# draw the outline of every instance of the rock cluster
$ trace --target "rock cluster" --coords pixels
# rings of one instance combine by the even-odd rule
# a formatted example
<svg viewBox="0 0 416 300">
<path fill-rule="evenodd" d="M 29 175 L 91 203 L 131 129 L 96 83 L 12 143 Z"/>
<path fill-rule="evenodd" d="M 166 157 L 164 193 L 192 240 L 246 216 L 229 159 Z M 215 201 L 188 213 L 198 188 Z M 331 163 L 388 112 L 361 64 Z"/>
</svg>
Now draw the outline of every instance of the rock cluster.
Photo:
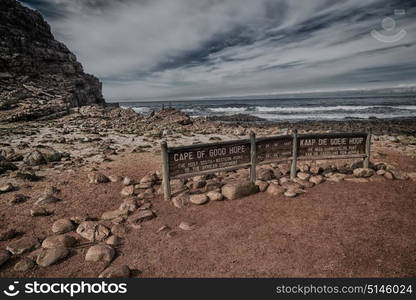
<svg viewBox="0 0 416 300">
<path fill-rule="evenodd" d="M 375 181 L 382 179 L 399 180 L 408 180 L 410 176 L 385 163 L 372 164 L 369 168 L 362 168 L 363 163 L 360 161 L 352 164 L 347 164 L 339 166 L 328 164 L 321 166 L 306 162 L 299 166 L 296 178 L 290 180 L 290 169 L 288 164 L 273 164 L 261 166 L 257 168 L 257 179 L 254 184 L 247 180 L 249 174 L 248 169 L 241 169 L 236 171 L 200 176 L 184 180 L 171 180 L 172 198 L 173 205 L 179 208 L 190 205 L 203 205 L 210 201 L 233 200 L 245 197 L 260 192 L 265 192 L 272 196 L 284 196 L 288 198 L 292 198 L 304 193 L 309 189 L 326 181 L 331 182 L 336 182 L 347 181 L 359 183 Z"/>
</svg>

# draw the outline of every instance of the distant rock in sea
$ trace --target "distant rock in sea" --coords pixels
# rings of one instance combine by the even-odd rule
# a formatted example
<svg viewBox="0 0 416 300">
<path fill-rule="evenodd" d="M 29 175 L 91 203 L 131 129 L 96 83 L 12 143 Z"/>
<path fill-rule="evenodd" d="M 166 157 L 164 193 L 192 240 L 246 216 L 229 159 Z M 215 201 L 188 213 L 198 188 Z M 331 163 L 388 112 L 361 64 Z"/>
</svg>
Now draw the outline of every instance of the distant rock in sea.
<svg viewBox="0 0 416 300">
<path fill-rule="evenodd" d="M 87 105 L 104 105 L 105 101 L 102 95 L 102 86 L 97 78 L 84 72 L 82 66 L 64 44 L 55 40 L 49 26 L 40 13 L 25 7 L 15 0 L 0 0 L 0 122 L 23 121 L 56 116 L 66 114 L 69 108 Z"/>
</svg>

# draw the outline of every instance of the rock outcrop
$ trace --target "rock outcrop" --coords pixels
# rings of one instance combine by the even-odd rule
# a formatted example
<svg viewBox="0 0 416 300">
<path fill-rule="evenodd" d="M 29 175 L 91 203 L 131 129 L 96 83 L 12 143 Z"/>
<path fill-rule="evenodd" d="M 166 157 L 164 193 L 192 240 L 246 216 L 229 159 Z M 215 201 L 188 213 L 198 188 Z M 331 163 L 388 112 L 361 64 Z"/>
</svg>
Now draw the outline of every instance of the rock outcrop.
<svg viewBox="0 0 416 300">
<path fill-rule="evenodd" d="M 0 5 L 0 122 L 21 121 L 64 115 L 73 107 L 96 104 L 101 105 L 105 104 L 102 94 L 102 86 L 97 78 L 84 72 L 82 66 L 64 44 L 55 40 L 49 25 L 38 12 L 25 7 L 15 0 L 1 0 Z"/>
</svg>

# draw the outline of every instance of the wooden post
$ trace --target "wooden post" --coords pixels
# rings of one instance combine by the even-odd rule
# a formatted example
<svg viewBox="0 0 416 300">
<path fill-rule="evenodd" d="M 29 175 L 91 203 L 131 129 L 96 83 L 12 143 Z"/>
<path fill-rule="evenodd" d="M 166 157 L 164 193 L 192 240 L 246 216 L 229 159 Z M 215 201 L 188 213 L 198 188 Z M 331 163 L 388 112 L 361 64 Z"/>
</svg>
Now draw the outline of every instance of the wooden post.
<svg viewBox="0 0 416 300">
<path fill-rule="evenodd" d="M 162 168 L 163 180 L 162 182 L 163 186 L 164 198 L 166 201 L 170 200 L 171 196 L 171 190 L 169 172 L 168 149 L 167 142 L 163 141 L 161 145 L 162 164 Z"/>
<path fill-rule="evenodd" d="M 366 156 L 363 163 L 363 167 L 365 168 L 369 168 L 370 158 L 371 146 L 372 130 L 371 127 L 368 131 L 367 137 L 366 140 L 366 146 L 365 150 L 366 152 Z"/>
<path fill-rule="evenodd" d="M 256 136 L 254 132 L 252 130 L 250 133 L 251 152 L 251 158 L 250 177 L 250 181 L 253 183 L 255 183 L 256 179 L 256 155 L 257 157 L 256 150 Z"/>
<path fill-rule="evenodd" d="M 293 132 L 293 140 L 292 157 L 292 161 L 290 173 L 290 179 L 292 180 L 296 178 L 297 172 L 297 165 L 298 147 L 298 135 L 297 130 L 296 128 Z"/>
</svg>

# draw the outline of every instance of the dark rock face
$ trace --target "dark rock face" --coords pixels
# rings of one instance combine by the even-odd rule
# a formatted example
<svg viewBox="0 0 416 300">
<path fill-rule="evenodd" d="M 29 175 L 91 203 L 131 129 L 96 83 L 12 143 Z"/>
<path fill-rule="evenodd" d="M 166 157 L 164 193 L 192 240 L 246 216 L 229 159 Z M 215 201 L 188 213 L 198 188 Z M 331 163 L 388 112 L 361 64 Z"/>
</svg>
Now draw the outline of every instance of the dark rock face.
<svg viewBox="0 0 416 300">
<path fill-rule="evenodd" d="M 50 27 L 39 13 L 23 6 L 15 0 L 0 0 L 0 121 L 16 121 L 37 119 L 52 115 L 58 116 L 68 113 L 68 108 L 73 107 L 96 104 L 101 105 L 105 104 L 102 94 L 101 84 L 96 77 L 84 73 L 81 65 L 76 59 L 75 55 L 70 52 L 65 45 L 55 40 L 51 32 Z"/>
</svg>

